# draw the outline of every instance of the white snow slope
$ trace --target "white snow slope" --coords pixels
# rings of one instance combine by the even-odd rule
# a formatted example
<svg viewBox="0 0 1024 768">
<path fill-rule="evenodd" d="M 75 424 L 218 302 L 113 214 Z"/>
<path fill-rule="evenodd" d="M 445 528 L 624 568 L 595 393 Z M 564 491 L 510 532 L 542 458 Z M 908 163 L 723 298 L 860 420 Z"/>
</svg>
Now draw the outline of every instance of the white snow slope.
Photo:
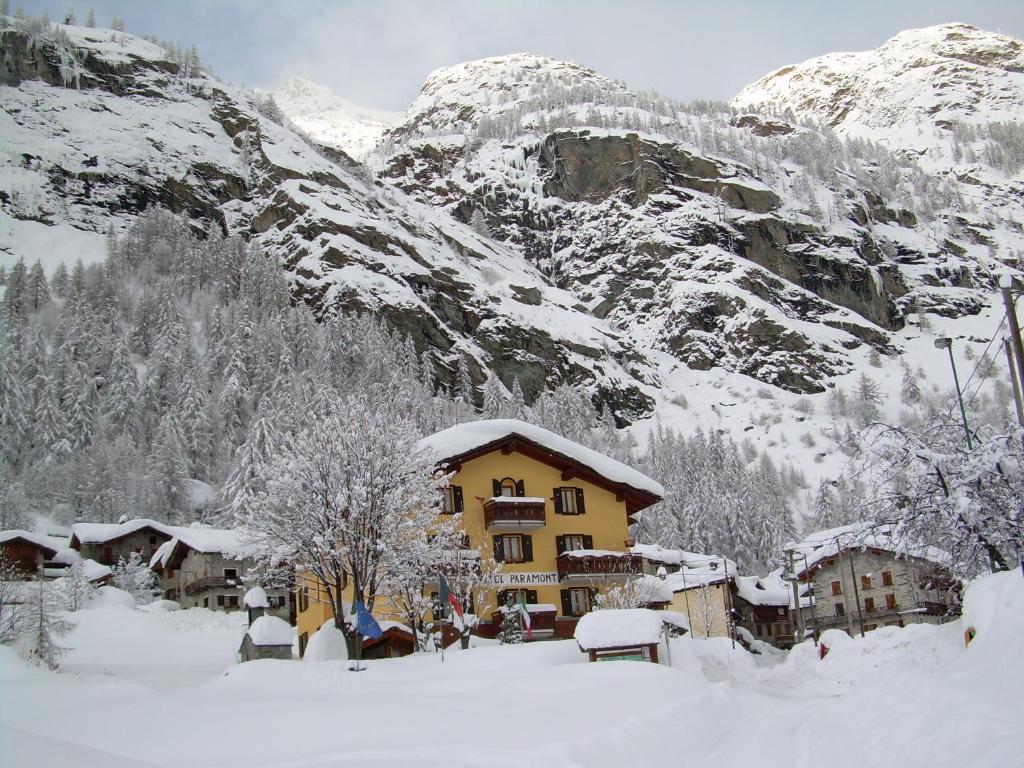
<svg viewBox="0 0 1024 768">
<path fill-rule="evenodd" d="M 383 133 L 400 119 L 401 114 L 361 107 L 333 94 L 328 88 L 300 77 L 294 77 L 270 93 L 279 107 L 295 125 L 318 142 L 340 149 L 356 160 L 363 160 L 379 140 Z"/>
<path fill-rule="evenodd" d="M 629 662 L 586 663 L 573 641 L 543 642 L 514 647 L 492 646 L 447 653 L 444 662 L 434 654 L 368 662 L 368 672 L 350 673 L 345 662 L 261 661 L 227 667 L 242 632 L 228 618 L 200 609 L 167 614 L 148 614 L 110 607 L 71 615 L 78 627 L 64 642 L 71 647 L 60 673 L 39 671 L 0 647 L 0 766 L 43 764 L 137 768 L 141 766 L 374 766 L 442 763 L 452 767 L 556 764 L 562 766 L 752 766 L 775 754 L 795 768 L 883 766 L 1018 766 L 1024 744 L 1019 693 L 1024 676 L 1019 660 L 1024 642 L 1024 580 L 1015 572 L 984 578 L 970 587 L 965 614 L 979 633 L 970 648 L 962 647 L 962 624 L 879 629 L 860 640 L 829 632 L 830 652 L 822 662 L 810 643 L 798 647 L 781 661 L 731 650 L 727 640 L 672 640 L 671 666 Z"/>
</svg>

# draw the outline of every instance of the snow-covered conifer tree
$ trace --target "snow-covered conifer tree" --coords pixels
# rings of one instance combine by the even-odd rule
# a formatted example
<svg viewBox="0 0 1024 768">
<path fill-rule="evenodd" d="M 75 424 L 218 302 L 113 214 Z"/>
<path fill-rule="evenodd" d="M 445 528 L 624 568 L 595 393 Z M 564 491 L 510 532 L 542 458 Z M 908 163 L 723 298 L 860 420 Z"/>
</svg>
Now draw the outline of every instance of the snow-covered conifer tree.
<svg viewBox="0 0 1024 768">
<path fill-rule="evenodd" d="M 154 599 L 156 592 L 156 576 L 139 552 L 132 552 L 126 560 L 123 556 L 112 568 L 111 584 L 115 587 L 131 594 L 138 604 L 147 603 Z"/>
<path fill-rule="evenodd" d="M 523 618 L 521 612 L 522 608 L 515 600 L 514 593 L 509 593 L 502 608 L 502 620 L 497 637 L 501 644 L 517 645 L 523 643 Z"/>
<path fill-rule="evenodd" d="M 505 388 L 494 374 L 490 374 L 483 387 L 483 405 L 481 413 L 482 417 L 486 419 L 492 419 L 501 418 L 504 409 L 505 399 Z"/>
</svg>

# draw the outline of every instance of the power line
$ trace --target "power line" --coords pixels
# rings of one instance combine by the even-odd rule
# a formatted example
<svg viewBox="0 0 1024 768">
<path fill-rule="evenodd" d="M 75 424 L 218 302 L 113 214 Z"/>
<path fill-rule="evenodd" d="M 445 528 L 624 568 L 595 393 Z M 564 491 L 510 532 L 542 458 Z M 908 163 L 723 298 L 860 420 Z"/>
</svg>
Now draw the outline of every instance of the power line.
<svg viewBox="0 0 1024 768">
<path fill-rule="evenodd" d="M 971 381 L 984 362 L 988 361 L 988 352 L 996 338 L 997 338 L 1006 322 L 1005 314 L 1001 319 L 1000 323 L 974 367 L 963 388 L 963 392 L 967 390 Z M 986 370 L 983 372 L 978 385 L 974 393 L 967 402 L 969 406 L 977 396 L 989 371 L 993 366 L 987 366 Z"/>
</svg>

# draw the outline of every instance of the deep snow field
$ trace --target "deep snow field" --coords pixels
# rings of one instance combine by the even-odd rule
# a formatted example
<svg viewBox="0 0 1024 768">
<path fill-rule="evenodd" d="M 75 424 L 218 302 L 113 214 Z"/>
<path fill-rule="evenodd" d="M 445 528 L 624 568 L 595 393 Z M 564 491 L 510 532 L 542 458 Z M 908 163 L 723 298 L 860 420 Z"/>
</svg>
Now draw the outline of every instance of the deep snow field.
<svg viewBox="0 0 1024 768">
<path fill-rule="evenodd" d="M 68 649 L 57 674 L 31 666 L 0 646 L 0 765 L 123 768 L 145 766 L 308 768 L 399 765 L 491 766 L 746 766 L 1011 766 L 1024 765 L 1024 664 L 1024 581 L 1019 570 L 975 581 L 967 593 L 964 619 L 941 627 L 919 626 L 876 630 L 862 640 L 832 630 L 822 639 L 833 647 L 823 661 L 809 642 L 787 654 L 753 656 L 721 640 L 673 639 L 671 667 L 632 662 L 585 663 L 573 641 L 535 643 L 517 647 L 489 646 L 431 654 L 368 662 L 366 672 L 350 672 L 345 662 L 258 661 L 236 666 L 233 657 L 244 628 L 243 617 L 197 609 L 170 612 L 105 605 L 70 615 L 77 628 L 61 640 Z M 967 625 L 977 628 L 976 640 L 965 650 L 961 634 Z"/>
</svg>

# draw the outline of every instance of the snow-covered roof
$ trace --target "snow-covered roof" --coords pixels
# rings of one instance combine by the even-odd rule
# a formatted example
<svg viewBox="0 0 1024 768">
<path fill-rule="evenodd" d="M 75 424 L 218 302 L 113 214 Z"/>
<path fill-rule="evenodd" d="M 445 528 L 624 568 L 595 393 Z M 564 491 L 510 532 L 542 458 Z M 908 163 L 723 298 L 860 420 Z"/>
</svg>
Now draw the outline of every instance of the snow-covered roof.
<svg viewBox="0 0 1024 768">
<path fill-rule="evenodd" d="M 638 471 L 618 461 L 540 427 L 522 421 L 510 419 L 496 419 L 462 423 L 422 439 L 417 446 L 422 450 L 429 451 L 440 461 L 462 455 L 510 437 L 520 437 L 588 468 L 602 477 L 660 497 L 664 496 L 665 491 L 662 485 Z"/>
<path fill-rule="evenodd" d="M 801 576 L 821 562 L 849 549 L 873 549 L 889 552 L 895 555 L 921 558 L 942 566 L 948 566 L 950 559 L 948 553 L 934 547 L 909 544 L 900 536 L 896 527 L 891 525 L 879 525 L 868 522 L 859 522 L 812 533 L 794 547 L 796 572 Z"/>
<path fill-rule="evenodd" d="M 639 608 L 635 609 L 613 609 L 593 611 L 581 617 L 575 629 L 574 636 L 580 648 L 585 651 L 606 648 L 615 648 L 658 643 L 662 635 L 663 619 L 659 611 Z"/>
<path fill-rule="evenodd" d="M 661 563 L 668 565 L 679 565 L 682 560 L 682 551 L 678 549 L 672 549 L 663 547 L 657 544 L 649 544 L 639 543 L 630 548 L 630 552 L 641 556 L 646 560 Z"/>
<path fill-rule="evenodd" d="M 777 572 L 765 577 L 749 576 L 738 576 L 735 581 L 739 597 L 754 605 L 762 606 L 773 605 L 779 605 L 792 606 L 792 589 Z"/>
<path fill-rule="evenodd" d="M 136 519 L 119 524 L 82 522 L 73 524 L 71 528 L 73 538 L 82 543 L 103 543 L 115 540 L 147 528 L 153 529 L 169 537 L 174 537 L 177 527 L 149 519 Z"/>
<path fill-rule="evenodd" d="M 18 529 L 0 531 L 0 545 L 9 541 L 20 539 L 27 541 L 40 548 L 51 551 L 55 553 L 60 549 L 66 547 L 66 542 L 57 538 L 46 535 Z"/>
<path fill-rule="evenodd" d="M 176 549 L 181 545 L 200 553 L 215 553 L 238 554 L 243 550 L 242 533 L 236 530 L 211 528 L 199 525 L 187 527 L 172 527 L 172 539 L 162 544 L 154 553 L 150 561 L 150 567 L 166 567 Z"/>
<path fill-rule="evenodd" d="M 254 586 L 247 591 L 243 599 L 244 606 L 248 608 L 265 608 L 269 607 L 269 601 L 265 590 L 259 586 Z"/>
<path fill-rule="evenodd" d="M 248 635 L 254 644 L 258 646 L 291 646 L 293 638 L 293 629 L 286 621 L 274 616 L 265 615 L 256 619 L 249 628 Z"/>
<path fill-rule="evenodd" d="M 672 587 L 667 583 L 667 579 L 664 580 L 655 576 L 644 574 L 639 577 L 639 582 L 637 585 L 637 594 L 638 598 L 641 603 L 658 603 L 671 602 L 673 595 Z"/>
</svg>

